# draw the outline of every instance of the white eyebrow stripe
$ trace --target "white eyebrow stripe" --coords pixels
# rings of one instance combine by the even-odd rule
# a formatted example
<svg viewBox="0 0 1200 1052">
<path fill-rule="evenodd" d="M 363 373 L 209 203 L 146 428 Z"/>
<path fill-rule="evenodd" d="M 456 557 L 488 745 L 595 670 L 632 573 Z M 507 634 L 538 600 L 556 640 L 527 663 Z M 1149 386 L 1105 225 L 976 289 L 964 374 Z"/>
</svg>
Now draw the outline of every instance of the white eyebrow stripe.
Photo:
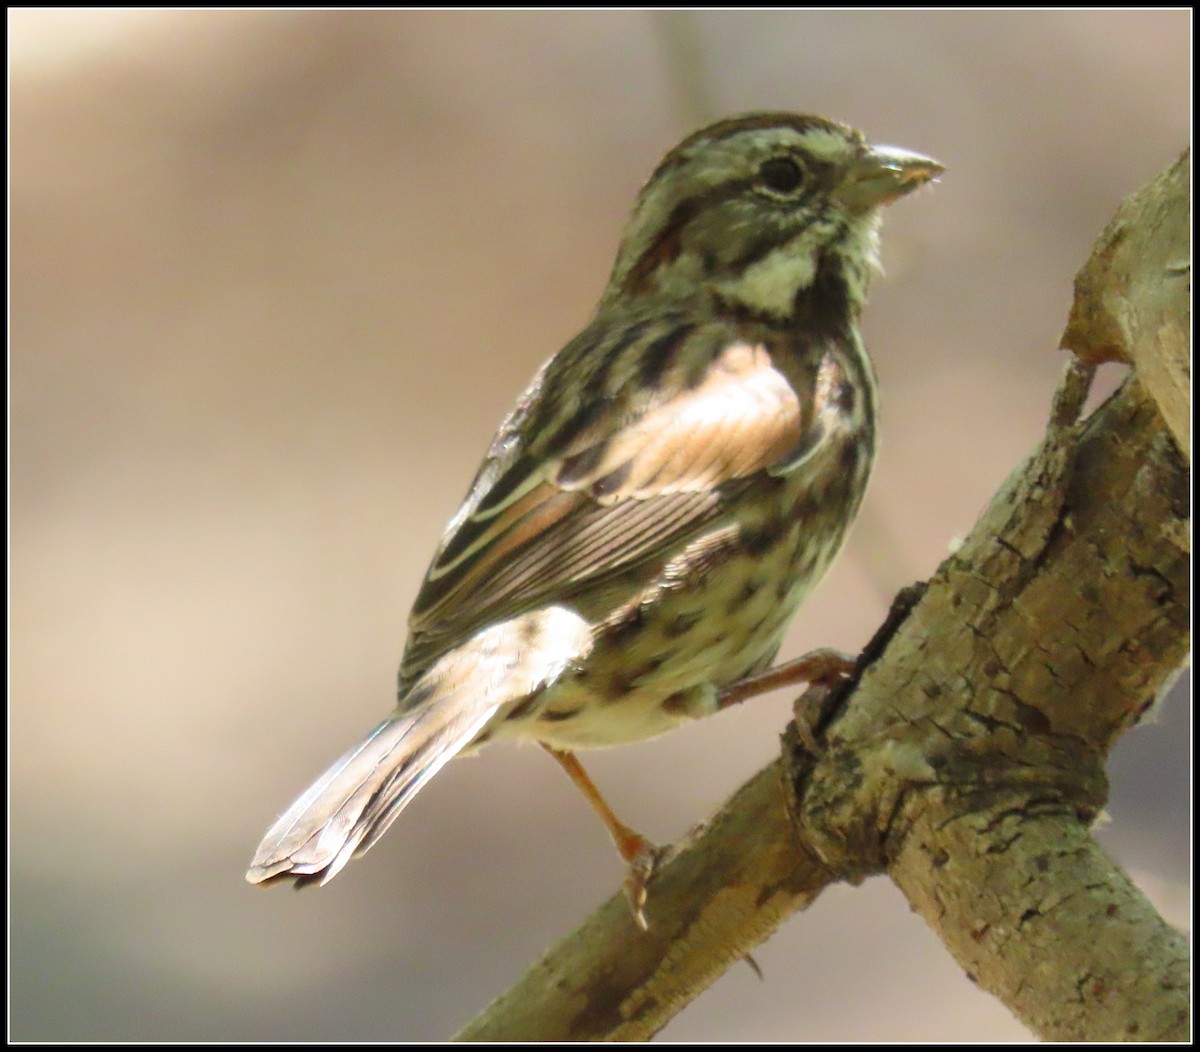
<svg viewBox="0 0 1200 1052">
<path fill-rule="evenodd" d="M 852 152 L 852 148 L 845 135 L 826 128 L 811 128 L 799 133 L 797 137 L 801 148 L 811 153 L 820 160 L 834 161 L 848 159 Z"/>
</svg>

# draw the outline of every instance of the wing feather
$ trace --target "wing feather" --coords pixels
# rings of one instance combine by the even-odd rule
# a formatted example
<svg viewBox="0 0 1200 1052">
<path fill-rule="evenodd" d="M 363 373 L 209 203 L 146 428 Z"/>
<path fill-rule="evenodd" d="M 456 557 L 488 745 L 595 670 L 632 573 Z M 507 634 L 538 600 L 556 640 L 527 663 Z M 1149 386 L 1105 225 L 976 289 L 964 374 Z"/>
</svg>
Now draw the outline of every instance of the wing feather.
<svg viewBox="0 0 1200 1052">
<path fill-rule="evenodd" d="M 639 323 L 632 338 L 615 337 L 619 358 L 594 364 L 589 382 L 579 389 L 580 358 L 588 352 L 588 332 L 542 370 L 501 430 L 462 510 L 452 520 L 412 611 L 401 682 L 412 682 L 431 662 L 487 624 L 512 617 L 536 605 L 557 602 L 638 563 L 667 557 L 723 516 L 751 478 L 795 457 L 796 451 L 820 442 L 821 421 L 812 404 L 812 379 L 790 377 L 765 344 L 740 335 L 727 325 L 697 324 L 686 330 L 675 317 L 657 326 Z M 652 391 L 639 371 L 639 352 L 655 347 Z M 583 404 L 593 407 L 602 398 L 605 412 L 588 409 L 586 427 L 577 418 Z"/>
</svg>

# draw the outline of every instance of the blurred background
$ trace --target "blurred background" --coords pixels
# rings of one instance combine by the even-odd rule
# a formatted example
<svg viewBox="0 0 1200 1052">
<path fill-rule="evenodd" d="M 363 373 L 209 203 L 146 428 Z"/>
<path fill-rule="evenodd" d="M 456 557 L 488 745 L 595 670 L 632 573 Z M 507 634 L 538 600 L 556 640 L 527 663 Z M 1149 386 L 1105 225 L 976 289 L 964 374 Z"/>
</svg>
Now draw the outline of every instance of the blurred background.
<svg viewBox="0 0 1200 1052">
<path fill-rule="evenodd" d="M 501 417 L 539 363 L 575 333 L 593 310 L 635 191 L 677 138 L 714 116 L 767 107 L 816 112 L 857 124 L 873 139 L 930 153 L 948 166 L 943 182 L 889 211 L 882 244 L 885 269 L 864 320 L 883 392 L 882 449 L 866 510 L 841 561 L 797 620 L 784 655 L 825 644 L 856 651 L 880 622 L 895 588 L 929 574 L 1040 435 L 1065 356 L 1057 350 L 1076 270 L 1120 200 L 1173 160 L 1190 139 L 1190 12 L 194 12 L 9 10 L 11 227 L 10 1037 L 20 1040 L 435 1040 L 451 1035 L 619 885 L 623 872 L 603 830 L 554 764 L 534 748 L 499 748 L 446 768 L 371 853 L 321 891 L 252 890 L 242 875 L 261 833 L 304 786 L 391 707 L 406 614 L 431 552 Z M 662 1032 L 672 1040 L 1024 1040 L 1028 1032 L 966 978 L 886 880 L 830 891 L 755 953 L 765 979 L 737 966 Z M 625 820 L 661 842 L 677 838 L 776 754 L 790 699 L 785 693 L 644 744 L 589 755 L 587 766 Z M 1190 689 L 1185 675 L 1153 721 L 1127 734 L 1114 756 L 1106 844 L 1175 924 L 1190 925 Z"/>
</svg>

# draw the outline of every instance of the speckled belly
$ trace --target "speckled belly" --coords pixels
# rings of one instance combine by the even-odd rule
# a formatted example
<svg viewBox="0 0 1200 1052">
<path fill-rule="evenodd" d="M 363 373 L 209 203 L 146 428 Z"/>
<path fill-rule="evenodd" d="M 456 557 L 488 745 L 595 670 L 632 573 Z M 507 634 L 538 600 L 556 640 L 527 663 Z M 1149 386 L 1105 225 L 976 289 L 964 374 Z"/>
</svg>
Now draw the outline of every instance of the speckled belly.
<svg viewBox="0 0 1200 1052">
<path fill-rule="evenodd" d="M 615 581 L 581 613 L 602 623 L 587 658 L 538 695 L 521 701 L 488 728 L 497 736 L 532 739 L 565 749 L 613 745 L 657 736 L 684 721 L 715 712 L 717 689 L 770 665 L 792 616 L 826 571 L 842 543 L 865 490 L 872 450 L 847 436 L 842 443 L 832 443 L 819 462 L 790 477 L 769 480 L 742 493 L 727 516 L 661 564 L 657 574 L 647 575 L 645 565 Z"/>
</svg>

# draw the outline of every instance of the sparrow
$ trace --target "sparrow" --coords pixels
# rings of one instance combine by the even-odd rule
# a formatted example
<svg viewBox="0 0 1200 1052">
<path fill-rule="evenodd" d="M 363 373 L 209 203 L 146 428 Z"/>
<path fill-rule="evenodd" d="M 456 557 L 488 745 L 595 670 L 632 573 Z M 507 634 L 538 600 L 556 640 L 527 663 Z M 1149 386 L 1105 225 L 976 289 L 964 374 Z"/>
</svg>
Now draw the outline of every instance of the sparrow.
<svg viewBox="0 0 1200 1052">
<path fill-rule="evenodd" d="M 857 326 L 877 260 L 881 209 L 944 171 L 935 160 L 902 149 L 870 145 L 854 128 L 821 117 L 772 112 L 723 119 L 685 138 L 665 156 L 639 194 L 599 306 L 583 331 L 543 365 L 500 426 L 461 506 L 447 526 L 411 611 L 395 709 L 319 778 L 266 832 L 246 876 L 251 883 L 324 884 L 373 845 L 423 786 L 451 759 L 499 739 L 538 742 L 551 752 L 600 814 L 631 871 L 625 887 L 640 925 L 656 849 L 613 814 L 575 756 L 575 751 L 647 739 L 782 683 L 838 677 L 846 659 L 823 649 L 779 669 L 772 667 L 784 630 L 837 554 L 860 505 L 875 456 L 877 384 Z"/>
</svg>

